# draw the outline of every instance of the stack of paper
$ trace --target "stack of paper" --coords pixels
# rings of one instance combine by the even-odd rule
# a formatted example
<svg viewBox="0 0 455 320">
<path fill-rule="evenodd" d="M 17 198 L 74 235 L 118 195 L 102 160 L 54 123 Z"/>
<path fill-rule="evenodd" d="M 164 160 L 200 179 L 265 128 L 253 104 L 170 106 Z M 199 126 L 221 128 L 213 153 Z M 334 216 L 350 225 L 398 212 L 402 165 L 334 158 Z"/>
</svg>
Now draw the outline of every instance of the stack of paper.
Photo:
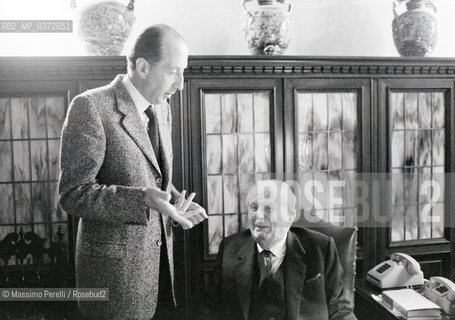
<svg viewBox="0 0 455 320">
<path fill-rule="evenodd" d="M 434 303 L 412 289 L 402 289 L 398 290 L 388 290 L 382 292 L 382 299 L 385 305 L 391 309 L 397 310 L 404 318 L 412 320 L 424 320 L 441 319 L 440 307 Z"/>
</svg>

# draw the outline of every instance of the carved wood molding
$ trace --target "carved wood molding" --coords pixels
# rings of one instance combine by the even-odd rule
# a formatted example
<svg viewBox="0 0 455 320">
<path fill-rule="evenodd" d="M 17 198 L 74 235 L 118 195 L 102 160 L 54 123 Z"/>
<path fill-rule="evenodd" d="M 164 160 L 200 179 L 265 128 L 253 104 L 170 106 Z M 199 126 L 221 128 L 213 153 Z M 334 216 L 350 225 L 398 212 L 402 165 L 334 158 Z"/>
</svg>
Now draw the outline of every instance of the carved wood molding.
<svg viewBox="0 0 455 320">
<path fill-rule="evenodd" d="M 218 74 L 223 75 L 271 75 L 284 77 L 293 76 L 322 75 L 322 76 L 353 75 L 379 76 L 398 75 L 455 75 L 455 59 L 419 58 L 412 59 L 394 58 L 369 58 L 361 57 L 357 58 L 315 57 L 271 57 L 267 58 L 261 57 L 219 57 L 215 58 L 206 56 L 204 57 L 191 57 L 187 72 L 189 76 L 196 75 L 214 75 Z"/>
<path fill-rule="evenodd" d="M 276 77 L 337 76 L 366 76 L 421 75 L 433 77 L 444 76 L 455 76 L 455 59 L 431 58 L 416 58 L 412 59 L 396 58 L 373 58 L 299 57 L 221 56 L 192 56 L 189 60 L 189 64 L 184 76 L 189 78 L 211 76 L 254 76 Z M 0 80 L 73 79 L 95 79 L 126 72 L 126 57 L 118 57 L 4 57 L 0 58 Z"/>
<path fill-rule="evenodd" d="M 385 66 L 373 65 L 369 66 L 325 65 L 313 65 L 291 66 L 286 65 L 260 66 L 250 66 L 230 65 L 216 66 L 200 66 L 189 66 L 188 73 L 192 75 L 204 74 L 211 75 L 221 74 L 230 75 L 246 74 L 261 75 L 302 75 L 315 74 L 332 75 L 342 74 L 357 75 L 361 74 L 368 75 L 391 75 L 395 74 L 404 75 L 426 74 L 455 75 L 455 66 Z"/>
</svg>

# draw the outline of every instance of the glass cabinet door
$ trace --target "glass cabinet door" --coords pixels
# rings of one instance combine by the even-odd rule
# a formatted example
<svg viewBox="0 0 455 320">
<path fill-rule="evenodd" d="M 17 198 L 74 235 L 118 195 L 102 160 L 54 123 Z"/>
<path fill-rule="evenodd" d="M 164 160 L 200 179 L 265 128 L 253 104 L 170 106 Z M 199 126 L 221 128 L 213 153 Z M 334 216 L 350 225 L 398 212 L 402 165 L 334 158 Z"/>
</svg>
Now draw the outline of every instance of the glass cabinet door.
<svg viewBox="0 0 455 320">
<path fill-rule="evenodd" d="M 43 94 L 36 96 L 12 96 L 0 98 L 0 160 L 2 164 L 0 168 L 0 219 L 0 239 L 4 239 L 7 234 L 14 232 L 22 234 L 32 231 L 45 240 L 48 247 L 52 241 L 57 241 L 56 232 L 63 232 L 66 243 L 68 234 L 67 226 L 68 217 L 58 204 L 59 154 L 61 129 L 64 121 L 67 104 L 66 94 L 58 95 Z M 16 264 L 14 255 L 9 264 Z"/>
<path fill-rule="evenodd" d="M 356 225 L 357 208 L 354 200 L 356 175 L 358 168 L 359 147 L 358 142 L 358 92 L 315 92 L 297 91 L 295 96 L 297 113 L 296 124 L 298 134 L 297 139 L 297 177 L 299 177 L 299 183 L 303 190 L 302 203 L 302 209 L 330 223 L 339 225 L 352 226 Z"/>
<path fill-rule="evenodd" d="M 200 127 L 196 126 L 192 127 L 194 140 L 200 141 L 201 160 L 199 165 L 193 164 L 194 174 L 202 178 L 198 181 L 194 180 L 193 189 L 202 191 L 202 201 L 209 217 L 204 234 L 204 258 L 213 259 L 223 238 L 248 227 L 247 220 L 246 196 L 250 188 L 256 181 L 279 177 L 283 167 L 282 141 L 278 138 L 282 129 L 282 112 L 277 111 L 278 103 L 281 99 L 279 80 L 235 80 L 229 81 L 225 79 L 220 87 L 216 81 L 192 81 L 192 101 L 198 101 L 194 106 L 199 106 L 191 110 L 193 117 L 200 119 Z"/>
<path fill-rule="evenodd" d="M 247 212 L 245 201 L 248 191 L 255 181 L 270 178 L 272 172 L 271 151 L 270 108 L 272 98 L 270 92 L 257 90 L 253 92 L 204 93 L 202 105 L 205 125 L 204 141 L 207 200 L 208 226 L 208 254 L 217 254 L 219 244 L 222 238 L 238 232 L 242 228 L 247 228 Z"/>
<path fill-rule="evenodd" d="M 292 163 L 294 167 L 294 175 L 300 194 L 300 218 L 299 223 L 304 224 L 321 220 L 340 226 L 357 226 L 358 207 L 356 202 L 358 173 L 368 168 L 369 132 L 362 132 L 362 126 L 368 118 L 370 113 L 369 98 L 367 89 L 369 85 L 367 81 L 361 80 L 323 80 L 309 79 L 307 80 L 291 80 L 287 82 L 288 101 L 286 114 L 293 115 L 286 120 L 294 125 L 294 130 L 288 130 L 287 136 L 293 135 L 294 152 L 288 154 L 288 158 L 292 158 Z"/>
<path fill-rule="evenodd" d="M 390 142 L 389 153 L 390 168 L 392 175 L 392 199 L 391 242 L 443 237 L 444 225 L 444 179 L 443 175 L 445 163 L 445 95 L 443 91 L 410 91 L 394 90 L 389 92 L 388 101 L 389 105 L 388 110 L 390 117 Z"/>
</svg>

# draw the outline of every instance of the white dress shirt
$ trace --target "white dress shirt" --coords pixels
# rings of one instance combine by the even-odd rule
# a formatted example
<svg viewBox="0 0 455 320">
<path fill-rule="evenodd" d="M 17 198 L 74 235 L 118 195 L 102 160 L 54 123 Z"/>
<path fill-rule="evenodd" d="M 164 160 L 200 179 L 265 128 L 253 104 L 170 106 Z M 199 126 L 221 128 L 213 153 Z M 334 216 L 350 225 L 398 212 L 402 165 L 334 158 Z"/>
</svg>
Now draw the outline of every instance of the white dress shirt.
<svg viewBox="0 0 455 320">
<path fill-rule="evenodd" d="M 145 110 L 151 105 L 143 96 L 137 89 L 132 82 L 128 75 L 124 75 L 122 82 L 126 88 L 132 99 L 135 105 L 145 127 L 147 130 L 149 119 L 145 113 Z M 153 104 L 151 108 L 154 108 Z"/>
<path fill-rule="evenodd" d="M 272 265 L 271 272 L 274 274 L 278 269 L 282 263 L 284 259 L 286 251 L 286 241 L 287 237 L 285 237 L 285 238 L 281 240 L 273 246 L 272 247 L 268 249 L 272 254 L 271 259 Z M 258 251 L 261 254 L 264 249 L 257 243 L 256 242 Z"/>
</svg>

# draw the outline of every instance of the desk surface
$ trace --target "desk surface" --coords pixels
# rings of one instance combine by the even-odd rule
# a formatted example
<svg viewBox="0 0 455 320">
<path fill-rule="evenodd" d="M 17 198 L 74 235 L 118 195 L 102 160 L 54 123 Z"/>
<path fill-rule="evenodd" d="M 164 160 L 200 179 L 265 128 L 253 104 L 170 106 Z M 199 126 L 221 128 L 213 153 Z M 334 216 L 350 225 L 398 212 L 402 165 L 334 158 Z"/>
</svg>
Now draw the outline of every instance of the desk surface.
<svg viewBox="0 0 455 320">
<path fill-rule="evenodd" d="M 355 313 L 358 319 L 387 320 L 393 320 L 400 319 L 395 316 L 385 307 L 374 299 L 371 294 L 378 295 L 382 292 L 380 290 L 364 280 L 356 280 L 355 303 Z M 450 317 L 446 315 L 442 315 L 441 320 L 455 320 L 455 316 Z"/>
</svg>

